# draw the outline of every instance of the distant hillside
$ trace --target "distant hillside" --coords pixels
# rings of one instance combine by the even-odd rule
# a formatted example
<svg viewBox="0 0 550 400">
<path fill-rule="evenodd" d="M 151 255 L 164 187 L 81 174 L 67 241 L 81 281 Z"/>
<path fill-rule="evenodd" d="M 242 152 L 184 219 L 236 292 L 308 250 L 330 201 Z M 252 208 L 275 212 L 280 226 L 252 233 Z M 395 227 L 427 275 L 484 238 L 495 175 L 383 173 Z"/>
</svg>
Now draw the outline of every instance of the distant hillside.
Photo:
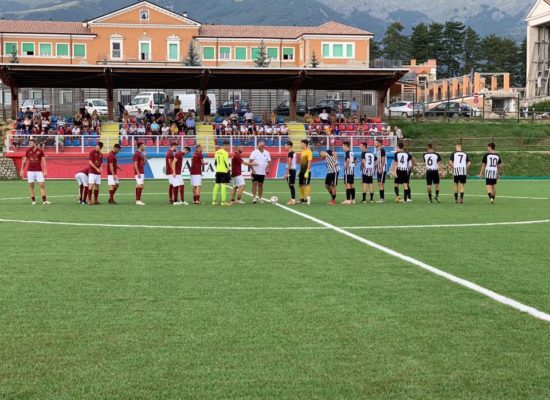
<svg viewBox="0 0 550 400">
<path fill-rule="evenodd" d="M 388 22 L 399 20 L 407 27 L 420 22 L 443 21 L 450 19 L 462 20 L 483 35 L 494 34 L 512 37 L 519 40 L 525 35 L 525 26 L 524 19 L 532 4 L 533 0 L 462 0 L 459 4 L 443 5 L 452 2 L 439 0 L 434 8 L 434 0 L 386 0 L 382 1 L 364 0 L 282 0 L 268 2 L 264 0 L 204 0 L 200 1 L 178 0 L 152 0 L 162 6 L 171 7 L 178 12 L 187 11 L 192 18 L 204 23 L 233 24 L 316 25 L 331 20 L 347 23 L 375 33 L 376 37 L 382 38 Z M 13 0 L 2 0 L 2 9 L 0 16 L 4 18 L 31 19 L 86 20 L 132 3 L 130 0 L 54 0 L 44 3 L 38 0 L 17 1 Z"/>
</svg>

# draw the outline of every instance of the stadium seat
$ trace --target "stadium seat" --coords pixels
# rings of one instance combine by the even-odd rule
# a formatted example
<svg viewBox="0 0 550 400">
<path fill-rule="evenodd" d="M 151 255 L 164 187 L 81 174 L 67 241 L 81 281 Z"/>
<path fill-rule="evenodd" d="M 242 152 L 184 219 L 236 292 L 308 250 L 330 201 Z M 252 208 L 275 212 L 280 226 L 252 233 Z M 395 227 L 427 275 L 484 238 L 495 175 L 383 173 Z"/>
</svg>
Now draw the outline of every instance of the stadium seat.
<svg viewBox="0 0 550 400">
<path fill-rule="evenodd" d="M 256 124 L 261 124 L 261 118 L 259 116 L 255 116 L 254 121 Z"/>
<path fill-rule="evenodd" d="M 72 140 L 69 138 L 65 138 L 64 143 L 65 146 L 71 146 L 72 144 Z"/>
<path fill-rule="evenodd" d="M 96 146 L 97 142 L 97 140 L 95 139 L 90 139 L 89 142 L 89 146 L 94 147 Z"/>
<path fill-rule="evenodd" d="M 278 116 L 276 122 L 277 120 L 277 124 L 284 124 L 285 122 L 284 117 L 280 116 Z"/>
<path fill-rule="evenodd" d="M 75 138 L 72 142 L 72 145 L 75 146 L 80 146 L 81 144 L 81 142 L 79 138 Z"/>
<path fill-rule="evenodd" d="M 146 146 L 151 147 L 155 145 L 155 143 L 153 139 L 149 138 L 147 139 L 146 140 Z"/>
<path fill-rule="evenodd" d="M 374 146 L 374 140 L 372 139 L 368 139 L 367 141 L 367 145 L 370 147 Z"/>
<path fill-rule="evenodd" d="M 353 124 L 348 124 L 346 128 L 348 132 L 349 131 L 351 132 L 355 131 L 355 125 Z"/>
<path fill-rule="evenodd" d="M 383 139 L 382 145 L 386 147 L 390 145 L 390 143 L 389 139 Z"/>
<path fill-rule="evenodd" d="M 121 144 L 124 148 L 125 147 L 129 146 L 129 142 L 127 138 L 123 138 Z"/>
<path fill-rule="evenodd" d="M 163 138 L 161 141 L 161 146 L 169 146 L 170 144 L 169 140 L 167 138 Z"/>
<path fill-rule="evenodd" d="M 214 121 L 216 125 L 217 124 L 221 124 L 223 122 L 223 118 L 220 116 L 216 116 Z"/>
</svg>

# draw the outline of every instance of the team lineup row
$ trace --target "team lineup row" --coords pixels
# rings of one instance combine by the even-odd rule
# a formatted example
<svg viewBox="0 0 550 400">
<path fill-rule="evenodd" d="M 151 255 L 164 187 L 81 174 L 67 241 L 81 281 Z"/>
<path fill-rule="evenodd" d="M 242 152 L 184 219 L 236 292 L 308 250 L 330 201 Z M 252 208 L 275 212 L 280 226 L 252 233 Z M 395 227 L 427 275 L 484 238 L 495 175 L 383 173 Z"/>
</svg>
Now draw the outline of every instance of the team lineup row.
<svg viewBox="0 0 550 400">
<path fill-rule="evenodd" d="M 243 204 L 242 195 L 245 189 L 245 181 L 242 171 L 243 165 L 251 168 L 253 203 L 262 203 L 265 178 L 270 169 L 271 157 L 262 141 L 250 155 L 247 162 L 242 158 L 242 146 L 235 146 L 230 162 L 229 152 L 230 142 L 224 141 L 214 155 L 215 177 L 212 205 L 222 205 Z M 342 144 L 344 152 L 343 175 L 347 198 L 341 204 L 350 205 L 355 204 L 355 166 L 360 163 L 363 203 L 367 203 L 367 193 L 374 203 L 374 181 L 379 185 L 379 203 L 385 202 L 385 191 L 387 164 L 386 152 L 380 141 L 376 141 L 374 151 L 369 151 L 367 143 L 361 143 L 361 157 L 357 159 L 349 141 Z M 295 187 L 297 178 L 300 194 L 300 204 L 311 204 L 311 173 L 313 154 L 309 146 L 309 141 L 304 139 L 300 144 L 300 158 L 293 150 L 293 142 L 286 143 L 287 158 L 285 178 L 288 183 L 290 194 L 288 205 L 297 204 Z M 76 173 L 75 178 L 79 186 L 79 204 L 98 205 L 103 157 L 103 142 L 98 142 L 94 150 L 90 151 L 87 166 Z M 39 184 L 43 204 L 51 204 L 47 199 L 45 183 L 47 168 L 45 153 L 37 146 L 36 140 L 32 139 L 23 159 L 20 175 L 24 178 L 26 169 L 31 203 L 36 205 L 35 182 Z M 404 143 L 399 143 L 389 173 L 394 179 L 395 202 L 399 203 L 412 201 L 410 186 L 411 172 L 417 161 L 405 148 Z M 168 193 L 170 205 L 189 205 L 184 199 L 184 184 L 182 175 L 183 159 L 191 150 L 188 146 L 179 151 L 177 143 L 172 143 L 166 155 L 166 173 L 169 183 Z M 441 157 L 434 149 L 432 145 L 428 145 L 423 157 L 426 168 L 426 177 L 428 200 L 439 202 L 440 180 L 446 173 Z M 471 161 L 458 143 L 447 163 L 453 170 L 455 203 L 464 203 L 464 190 Z M 485 177 L 487 192 L 490 202 L 494 204 L 502 160 L 496 152 L 494 143 L 489 143 L 487 152 L 483 157 L 479 177 Z M 328 205 L 335 205 L 340 167 L 335 151 L 320 151 L 320 156 L 326 163 L 327 172 L 324 185 L 330 197 Z M 190 166 L 191 184 L 193 191 L 193 204 L 204 204 L 201 199 L 202 172 L 205 162 L 201 146 L 197 145 L 193 154 Z M 142 194 L 144 185 L 145 143 L 138 143 L 132 160 L 136 183 L 135 192 L 135 204 L 143 207 Z M 109 189 L 109 204 L 116 205 L 115 195 L 119 187 L 117 155 L 122 148 L 116 143 L 107 156 L 107 177 Z M 228 199 L 228 185 L 233 178 L 230 203 Z M 400 197 L 400 186 L 404 188 L 404 198 Z M 435 185 L 435 198 L 432 190 Z"/>
</svg>

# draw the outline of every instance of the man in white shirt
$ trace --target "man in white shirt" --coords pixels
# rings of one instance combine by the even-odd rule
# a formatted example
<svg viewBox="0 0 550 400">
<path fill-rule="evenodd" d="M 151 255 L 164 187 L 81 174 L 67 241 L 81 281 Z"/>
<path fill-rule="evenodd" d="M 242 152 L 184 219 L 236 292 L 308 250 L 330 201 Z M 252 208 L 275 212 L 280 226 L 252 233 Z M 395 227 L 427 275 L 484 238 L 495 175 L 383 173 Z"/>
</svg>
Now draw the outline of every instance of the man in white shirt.
<svg viewBox="0 0 550 400">
<path fill-rule="evenodd" d="M 245 121 L 250 124 L 253 123 L 254 115 L 251 111 L 249 111 L 244 114 Z"/>
<path fill-rule="evenodd" d="M 249 158 L 249 162 L 253 164 L 252 169 L 252 185 L 253 203 L 255 204 L 259 202 L 263 203 L 262 199 L 264 182 L 266 174 L 269 174 L 271 159 L 269 152 L 265 148 L 265 144 L 263 141 L 258 143 L 258 148 L 252 152 Z"/>
<path fill-rule="evenodd" d="M 319 114 L 319 117 L 321 121 L 321 123 L 328 124 L 329 122 L 329 116 L 325 109 L 323 109 L 322 113 Z"/>
</svg>

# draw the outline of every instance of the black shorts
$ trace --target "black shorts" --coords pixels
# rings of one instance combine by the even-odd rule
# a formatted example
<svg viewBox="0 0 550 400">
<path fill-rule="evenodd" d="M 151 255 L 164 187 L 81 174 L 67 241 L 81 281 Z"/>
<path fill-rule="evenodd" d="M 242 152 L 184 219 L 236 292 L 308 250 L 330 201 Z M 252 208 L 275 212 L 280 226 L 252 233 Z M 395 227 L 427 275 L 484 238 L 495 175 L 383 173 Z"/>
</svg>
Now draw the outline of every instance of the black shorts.
<svg viewBox="0 0 550 400">
<path fill-rule="evenodd" d="M 456 175 L 458 176 L 454 176 L 454 183 L 456 184 L 460 183 L 462 184 L 466 184 L 467 180 L 467 176 L 465 175 Z"/>
<path fill-rule="evenodd" d="M 257 182 L 263 184 L 265 179 L 265 175 L 261 175 L 253 174 L 252 177 L 252 182 Z"/>
<path fill-rule="evenodd" d="M 287 180 L 289 186 L 290 185 L 295 185 L 296 179 L 296 170 L 290 170 L 289 173 Z"/>
<path fill-rule="evenodd" d="M 311 179 L 311 172 L 307 178 L 305 176 L 306 171 L 304 170 L 300 170 L 299 175 L 299 185 L 301 186 L 310 185 Z"/>
<path fill-rule="evenodd" d="M 491 186 L 496 185 L 498 180 L 496 179 L 492 179 L 486 178 L 486 184 L 487 186 Z"/>
<path fill-rule="evenodd" d="M 345 174 L 344 177 L 344 182 L 345 184 L 349 184 L 353 185 L 354 184 L 354 180 L 355 176 L 352 174 Z"/>
<path fill-rule="evenodd" d="M 373 184 L 373 176 L 367 175 L 362 174 L 362 183 L 365 184 Z"/>
<path fill-rule="evenodd" d="M 408 172 L 409 171 L 401 170 L 397 169 L 396 173 L 396 177 L 394 181 L 395 184 L 408 184 L 410 180 L 410 176 Z"/>
<path fill-rule="evenodd" d="M 386 179 L 386 171 L 385 171 L 381 174 L 377 173 L 377 181 L 380 183 L 384 184 Z"/>
<path fill-rule="evenodd" d="M 325 185 L 327 186 L 336 187 L 338 183 L 338 179 L 339 173 L 337 172 L 335 173 L 327 173 L 325 180 Z"/>
<path fill-rule="evenodd" d="M 440 178 L 439 171 L 437 170 L 427 170 L 426 175 L 426 179 L 427 185 L 429 185 L 436 184 L 434 185 L 440 184 Z"/>
<path fill-rule="evenodd" d="M 228 173 L 217 172 L 215 175 L 215 183 L 218 184 L 226 184 L 230 182 L 230 174 Z"/>
</svg>

